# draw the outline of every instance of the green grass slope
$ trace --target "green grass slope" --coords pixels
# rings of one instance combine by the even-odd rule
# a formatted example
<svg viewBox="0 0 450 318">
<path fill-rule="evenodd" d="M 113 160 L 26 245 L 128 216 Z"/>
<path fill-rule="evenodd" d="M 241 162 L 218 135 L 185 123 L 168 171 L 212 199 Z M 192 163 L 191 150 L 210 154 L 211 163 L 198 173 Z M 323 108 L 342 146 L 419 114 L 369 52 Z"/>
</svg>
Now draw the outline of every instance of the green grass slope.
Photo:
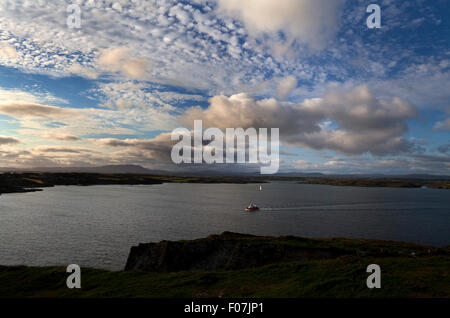
<svg viewBox="0 0 450 318">
<path fill-rule="evenodd" d="M 380 258 L 349 256 L 334 259 L 273 264 L 255 268 L 229 271 L 189 271 L 169 273 L 155 273 L 140 271 L 113 272 L 102 270 L 82 268 L 82 288 L 70 290 L 66 286 L 66 279 L 68 275 L 63 267 L 10 267 L 0 266 L 0 297 L 92 297 L 97 298 L 126 297 L 162 297 L 166 298 L 217 297 L 267 297 L 271 298 L 300 297 L 450 297 L 450 256 L 415 257 L 386 257 Z M 381 289 L 368 289 L 365 284 L 369 274 L 365 271 L 369 264 L 379 264 L 382 270 Z"/>
</svg>

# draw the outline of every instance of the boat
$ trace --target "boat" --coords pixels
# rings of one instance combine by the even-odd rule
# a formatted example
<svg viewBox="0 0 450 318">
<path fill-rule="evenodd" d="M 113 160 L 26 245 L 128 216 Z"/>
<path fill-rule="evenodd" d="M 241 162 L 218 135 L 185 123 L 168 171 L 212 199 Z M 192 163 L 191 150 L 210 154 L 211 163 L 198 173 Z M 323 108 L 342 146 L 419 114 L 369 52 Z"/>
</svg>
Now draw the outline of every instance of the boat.
<svg viewBox="0 0 450 318">
<path fill-rule="evenodd" d="M 259 189 L 259 191 L 262 191 L 262 186 L 260 184 Z"/>
<path fill-rule="evenodd" d="M 259 207 L 252 203 L 244 210 L 248 212 L 258 211 L 259 209 Z"/>
</svg>

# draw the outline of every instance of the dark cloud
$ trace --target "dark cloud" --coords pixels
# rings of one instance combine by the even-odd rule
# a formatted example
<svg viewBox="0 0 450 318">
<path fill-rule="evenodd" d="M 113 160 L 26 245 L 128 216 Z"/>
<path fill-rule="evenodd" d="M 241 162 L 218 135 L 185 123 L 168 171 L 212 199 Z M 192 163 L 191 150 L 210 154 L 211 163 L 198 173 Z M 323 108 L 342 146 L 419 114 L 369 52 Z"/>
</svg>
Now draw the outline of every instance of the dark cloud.
<svg viewBox="0 0 450 318">
<path fill-rule="evenodd" d="M 0 145 L 7 145 L 16 144 L 20 143 L 20 141 L 14 138 L 8 137 L 0 137 Z"/>
<path fill-rule="evenodd" d="M 79 141 L 82 139 L 74 135 L 64 134 L 59 134 L 53 133 L 51 134 L 44 134 L 43 137 L 46 138 L 63 141 Z"/>
<path fill-rule="evenodd" d="M 158 161 L 164 163 L 171 162 L 171 151 L 173 143 L 171 140 L 171 133 L 164 133 L 152 139 L 127 139 L 123 140 L 110 138 L 102 139 L 97 141 L 100 145 L 117 148 L 124 148 L 125 150 L 112 155 L 115 159 L 120 159 L 117 157 L 128 158 L 131 163 L 134 158 L 133 162 L 145 160 L 150 161 Z"/>
</svg>

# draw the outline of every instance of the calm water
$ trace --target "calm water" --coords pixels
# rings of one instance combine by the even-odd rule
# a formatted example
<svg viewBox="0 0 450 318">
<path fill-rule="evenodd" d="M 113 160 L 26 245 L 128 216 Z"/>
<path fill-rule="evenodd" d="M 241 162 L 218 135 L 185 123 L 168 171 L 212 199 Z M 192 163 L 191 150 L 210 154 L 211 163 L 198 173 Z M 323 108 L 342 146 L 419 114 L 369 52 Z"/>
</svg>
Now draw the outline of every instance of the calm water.
<svg viewBox="0 0 450 318">
<path fill-rule="evenodd" d="M 53 265 L 67 265 L 74 262 L 80 265 L 111 269 L 123 269 L 130 247 L 139 243 L 166 240 L 193 239 L 228 231 L 265 235 L 294 235 L 308 237 L 354 237 L 406 241 L 439 246 L 450 245 L 450 190 L 341 187 L 287 183 L 273 183 L 263 185 L 263 191 L 257 191 L 258 185 L 169 184 L 148 186 L 125 186 L 63 187 L 48 188 L 41 192 L 21 194 L 6 194 L 0 196 L 0 264 Z M 253 200 L 263 209 L 256 213 L 245 213 L 242 209 Z"/>
</svg>

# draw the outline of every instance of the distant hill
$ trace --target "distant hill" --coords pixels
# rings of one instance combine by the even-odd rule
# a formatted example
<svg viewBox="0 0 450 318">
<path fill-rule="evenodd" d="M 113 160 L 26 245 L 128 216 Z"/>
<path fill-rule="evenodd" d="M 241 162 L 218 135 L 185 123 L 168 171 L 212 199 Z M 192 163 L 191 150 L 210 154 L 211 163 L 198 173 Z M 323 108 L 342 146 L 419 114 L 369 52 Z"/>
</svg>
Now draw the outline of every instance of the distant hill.
<svg viewBox="0 0 450 318">
<path fill-rule="evenodd" d="M 154 170 L 148 169 L 138 165 L 105 165 L 107 166 L 89 167 L 45 167 L 23 168 L 0 168 L 0 172 L 35 172 L 58 173 L 96 173 L 119 174 L 138 174 L 165 175 L 169 175 L 174 174 L 168 171 L 158 170 Z"/>
<path fill-rule="evenodd" d="M 443 175 L 421 174 L 404 174 L 402 175 L 396 174 L 326 174 L 315 172 L 302 172 L 296 171 L 284 172 L 280 172 L 274 175 L 260 175 L 259 172 L 239 171 L 228 169 L 224 170 L 219 167 L 207 166 L 192 166 L 186 167 L 174 165 L 174 169 L 168 170 L 158 170 L 148 169 L 138 165 L 106 165 L 95 167 L 44 167 L 22 168 L 0 168 L 0 173 L 9 172 L 34 172 L 57 173 L 95 173 L 118 174 L 138 174 L 168 176 L 203 177 L 212 176 L 255 177 L 286 177 L 329 178 L 382 179 L 391 179 L 430 180 L 436 179 L 443 180 L 450 180 L 450 176 Z"/>
</svg>

